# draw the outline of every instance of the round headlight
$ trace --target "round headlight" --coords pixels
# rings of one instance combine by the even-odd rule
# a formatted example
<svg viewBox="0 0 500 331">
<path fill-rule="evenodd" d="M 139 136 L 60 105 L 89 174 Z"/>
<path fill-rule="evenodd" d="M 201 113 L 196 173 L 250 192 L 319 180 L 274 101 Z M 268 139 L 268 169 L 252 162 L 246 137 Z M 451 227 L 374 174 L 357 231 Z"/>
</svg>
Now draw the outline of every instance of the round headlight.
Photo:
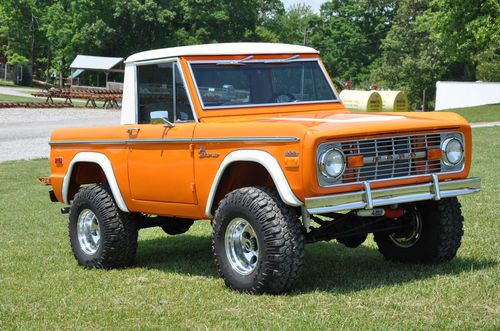
<svg viewBox="0 0 500 331">
<path fill-rule="evenodd" d="M 456 138 L 449 138 L 444 141 L 442 149 L 443 149 L 443 159 L 444 163 L 448 166 L 454 166 L 458 164 L 463 160 L 464 154 L 464 150 L 462 142 Z"/>
<path fill-rule="evenodd" d="M 321 155 L 319 165 L 321 173 L 325 176 L 331 178 L 336 178 L 340 177 L 343 173 L 345 169 L 345 161 L 344 154 L 338 149 L 334 148 L 328 150 Z"/>
</svg>

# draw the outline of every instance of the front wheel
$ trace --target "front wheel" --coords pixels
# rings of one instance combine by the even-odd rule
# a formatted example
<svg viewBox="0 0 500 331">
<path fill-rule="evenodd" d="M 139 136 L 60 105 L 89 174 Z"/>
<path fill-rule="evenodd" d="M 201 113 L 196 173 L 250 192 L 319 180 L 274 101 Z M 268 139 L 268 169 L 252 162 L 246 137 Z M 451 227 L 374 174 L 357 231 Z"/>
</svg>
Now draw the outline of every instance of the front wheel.
<svg viewBox="0 0 500 331">
<path fill-rule="evenodd" d="M 302 266 L 304 254 L 304 238 L 298 216 L 292 208 L 283 203 L 277 192 L 268 188 L 256 187 L 246 187 L 231 192 L 220 203 L 214 217 L 212 241 L 216 264 L 219 272 L 226 284 L 234 290 L 255 293 L 280 293 L 288 290 L 296 279 Z"/>
<path fill-rule="evenodd" d="M 405 215 L 397 221 L 408 223 L 409 227 L 404 230 L 393 233 L 375 233 L 374 238 L 380 251 L 386 259 L 399 262 L 434 264 L 448 261 L 455 257 L 457 251 L 461 244 L 461 240 L 463 233 L 463 217 L 461 213 L 460 204 L 456 198 L 447 198 L 437 201 L 427 201 L 418 203 L 411 205 L 405 209 Z"/>
</svg>

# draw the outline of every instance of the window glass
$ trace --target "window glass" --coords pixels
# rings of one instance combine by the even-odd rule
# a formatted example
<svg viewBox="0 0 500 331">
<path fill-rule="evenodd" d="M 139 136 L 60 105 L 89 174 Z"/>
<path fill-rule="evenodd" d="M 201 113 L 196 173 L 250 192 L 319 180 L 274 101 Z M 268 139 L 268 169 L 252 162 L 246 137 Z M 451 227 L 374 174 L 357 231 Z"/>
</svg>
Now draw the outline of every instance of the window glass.
<svg viewBox="0 0 500 331">
<path fill-rule="evenodd" d="M 185 86 L 179 69 L 177 64 L 178 63 L 174 64 L 175 68 L 175 104 L 176 120 L 181 122 L 186 121 L 193 121 L 194 119 L 192 110 L 190 105 L 189 100 Z"/>
<path fill-rule="evenodd" d="M 138 99 L 139 110 L 138 115 L 138 123 L 143 124 L 153 124 L 164 123 L 163 118 L 167 119 L 171 122 L 182 121 L 194 121 L 193 115 L 187 94 L 177 63 L 173 62 L 149 65 L 142 65 L 137 67 L 137 77 Z"/>
<path fill-rule="evenodd" d="M 236 65 L 219 64 L 213 63 L 207 64 L 193 63 L 192 68 L 195 80 L 202 100 L 205 107 L 234 106 L 240 106 L 279 103 L 293 103 L 323 101 L 338 101 L 317 61 L 296 61 L 298 62 L 274 63 L 243 63 Z"/>
<path fill-rule="evenodd" d="M 163 63 L 161 64 L 145 65 L 137 67 L 137 80 L 138 96 L 139 112 L 138 121 L 140 124 L 155 123 L 163 123 L 162 117 L 168 118 L 170 122 L 174 120 L 173 105 L 173 83 L 172 63 Z"/>
</svg>

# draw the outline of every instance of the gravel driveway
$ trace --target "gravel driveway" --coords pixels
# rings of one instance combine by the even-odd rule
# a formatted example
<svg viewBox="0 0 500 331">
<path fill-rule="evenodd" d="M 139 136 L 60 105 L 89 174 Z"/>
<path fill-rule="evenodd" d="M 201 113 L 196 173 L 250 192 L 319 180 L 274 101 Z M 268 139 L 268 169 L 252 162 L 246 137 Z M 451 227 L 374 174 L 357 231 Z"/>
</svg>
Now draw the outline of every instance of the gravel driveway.
<svg viewBox="0 0 500 331">
<path fill-rule="evenodd" d="M 48 142 L 51 133 L 55 128 L 116 125 L 120 123 L 120 110 L 104 109 L 90 109 L 74 108 L 52 109 L 26 109 L 0 109 L 0 162 L 11 160 L 30 159 L 49 156 L 49 147 Z"/>
</svg>

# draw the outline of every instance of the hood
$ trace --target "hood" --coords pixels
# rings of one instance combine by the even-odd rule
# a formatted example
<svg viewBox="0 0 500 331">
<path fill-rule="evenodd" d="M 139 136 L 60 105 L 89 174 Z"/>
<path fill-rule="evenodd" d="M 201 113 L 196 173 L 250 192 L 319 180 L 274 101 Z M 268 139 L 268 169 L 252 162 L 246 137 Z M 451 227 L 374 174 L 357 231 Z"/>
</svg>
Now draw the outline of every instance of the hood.
<svg viewBox="0 0 500 331">
<path fill-rule="evenodd" d="M 467 121 L 457 114 L 444 112 L 402 112 L 372 113 L 330 112 L 318 112 L 269 114 L 258 116 L 245 116 L 211 119 L 210 123 L 221 122 L 241 123 L 248 128 L 279 127 L 281 132 L 287 127 L 296 130 L 300 127 L 304 133 L 318 137 L 332 136 L 337 137 L 349 137 L 370 134 L 397 133 L 445 129 L 455 129 L 468 125 Z"/>
</svg>

